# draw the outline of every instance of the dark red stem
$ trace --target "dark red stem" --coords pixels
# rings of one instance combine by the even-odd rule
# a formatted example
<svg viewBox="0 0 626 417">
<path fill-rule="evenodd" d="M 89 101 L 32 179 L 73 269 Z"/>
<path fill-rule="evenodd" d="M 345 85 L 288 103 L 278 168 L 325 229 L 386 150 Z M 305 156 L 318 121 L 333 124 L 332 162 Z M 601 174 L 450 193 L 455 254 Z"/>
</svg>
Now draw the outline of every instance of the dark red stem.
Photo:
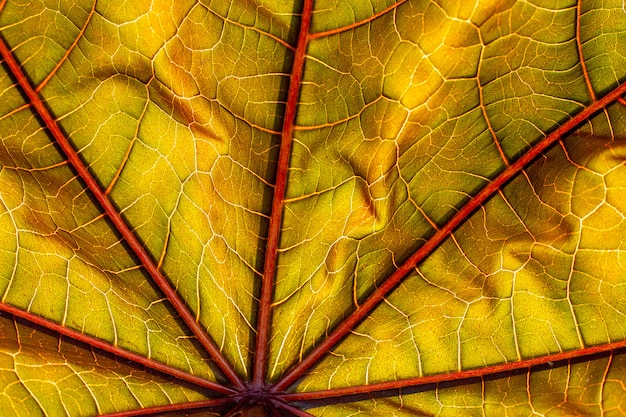
<svg viewBox="0 0 626 417">
<path fill-rule="evenodd" d="M 293 132 L 301 80 L 304 64 L 313 5 L 313 0 L 305 0 L 302 12 L 298 42 L 295 52 L 282 131 L 279 157 L 266 248 L 257 330 L 255 352 L 255 360 L 252 386 L 256 389 L 261 389 L 265 382 L 269 331 L 274 282 L 282 216 L 293 136 Z"/>
<path fill-rule="evenodd" d="M 32 86 L 2 38 L 0 38 L 0 54 L 29 100 L 31 105 L 42 120 L 66 156 L 70 164 L 85 183 L 119 232 L 124 238 L 141 263 L 152 278 L 196 337 L 231 383 L 241 389 L 245 387 L 243 383 L 230 364 L 224 357 L 209 337 L 171 285 L 162 274 L 155 263 L 105 194 L 80 158 L 48 109 Z"/>
<path fill-rule="evenodd" d="M 272 392 L 280 392 L 285 390 L 292 384 L 328 352 L 354 327 L 405 277 L 426 257 L 480 206 L 484 203 L 507 182 L 533 160 L 561 138 L 595 113 L 619 99 L 622 94 L 626 93 L 626 82 L 599 100 L 595 102 L 562 125 L 534 146 L 517 160 L 503 171 L 491 182 L 480 191 L 422 246 L 415 252 L 390 276 L 348 317 L 322 342 L 317 346 L 300 362 L 293 368 L 272 388 Z"/>
</svg>

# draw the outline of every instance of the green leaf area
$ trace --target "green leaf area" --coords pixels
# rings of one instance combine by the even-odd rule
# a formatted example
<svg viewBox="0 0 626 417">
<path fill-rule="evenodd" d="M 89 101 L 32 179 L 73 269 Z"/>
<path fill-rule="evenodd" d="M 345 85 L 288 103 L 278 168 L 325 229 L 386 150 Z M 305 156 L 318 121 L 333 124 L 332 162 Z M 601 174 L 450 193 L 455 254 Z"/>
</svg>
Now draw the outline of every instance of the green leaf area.
<svg viewBox="0 0 626 417">
<path fill-rule="evenodd" d="M 626 416 L 626 6 L 623 0 L 175 0 L 0 0 L 0 416 L 8 416 L 181 415 L 243 417 L 446 416 Z"/>
</svg>

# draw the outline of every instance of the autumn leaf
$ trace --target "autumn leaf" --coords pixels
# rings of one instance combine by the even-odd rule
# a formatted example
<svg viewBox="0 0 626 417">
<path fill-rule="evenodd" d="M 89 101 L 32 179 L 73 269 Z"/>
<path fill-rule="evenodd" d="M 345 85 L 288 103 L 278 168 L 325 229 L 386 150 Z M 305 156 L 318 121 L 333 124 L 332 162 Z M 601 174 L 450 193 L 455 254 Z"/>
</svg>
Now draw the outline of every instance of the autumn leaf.
<svg viewBox="0 0 626 417">
<path fill-rule="evenodd" d="M 623 0 L 407 0 L 202 1 L 2 0 L 0 4 L 0 414 L 4 416 L 185 415 L 230 416 L 626 416 L 626 39 L 626 9 Z"/>
</svg>

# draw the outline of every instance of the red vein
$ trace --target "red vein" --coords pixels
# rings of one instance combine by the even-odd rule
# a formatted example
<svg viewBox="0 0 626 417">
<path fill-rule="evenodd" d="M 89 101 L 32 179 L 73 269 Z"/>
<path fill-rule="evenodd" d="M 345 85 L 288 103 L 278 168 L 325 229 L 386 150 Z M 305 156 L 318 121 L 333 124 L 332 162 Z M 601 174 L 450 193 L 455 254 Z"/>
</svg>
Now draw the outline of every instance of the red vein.
<svg viewBox="0 0 626 417">
<path fill-rule="evenodd" d="M 78 34 L 75 38 L 73 42 L 67 50 L 62 58 L 57 62 L 55 66 L 39 85 L 36 87 L 35 91 L 38 92 L 45 86 L 58 70 L 61 66 L 68 58 L 73 49 L 75 48 L 78 42 L 82 37 L 91 19 L 95 12 L 96 1 L 94 1 L 91 9 L 83 25 Z"/>
<path fill-rule="evenodd" d="M 475 369 L 421 377 L 396 381 L 349 387 L 318 391 L 282 394 L 278 395 L 281 400 L 290 402 L 343 397 L 349 395 L 363 394 L 410 387 L 482 377 L 546 364 L 552 362 L 574 359 L 612 351 L 626 347 L 626 340 L 618 342 L 549 355 L 520 361 L 489 366 Z"/>
<path fill-rule="evenodd" d="M 302 13 L 299 36 L 293 64 L 283 125 L 278 163 L 266 249 L 260 302 L 255 351 L 255 360 L 252 385 L 255 389 L 261 389 L 264 383 L 267 364 L 267 353 L 272 299 L 280 230 L 292 142 L 293 129 L 298 101 L 298 97 L 304 65 L 307 42 L 311 19 L 313 4 L 313 0 L 305 0 Z"/>
<path fill-rule="evenodd" d="M 173 404 L 162 406 L 149 407 L 126 411 L 103 414 L 100 417 L 127 417 L 145 415 L 154 415 L 159 413 L 163 413 L 177 411 L 185 411 L 203 408 L 219 406 L 231 401 L 228 399 L 210 399 L 212 400 L 207 400 L 177 404 Z"/>
<path fill-rule="evenodd" d="M 363 25 L 370 22 L 403 4 L 407 0 L 400 0 L 395 3 L 391 5 L 379 12 L 372 15 L 365 19 L 346 26 L 343 26 L 338 28 L 316 33 L 309 35 L 308 39 L 314 39 L 328 36 L 347 31 L 352 29 Z"/>
<path fill-rule="evenodd" d="M 602 98 L 583 110 L 558 128 L 534 146 L 525 154 L 499 174 L 495 179 L 479 192 L 421 247 L 415 252 L 391 275 L 349 316 L 322 342 L 316 347 L 299 363 L 293 368 L 272 388 L 272 392 L 282 392 L 300 377 L 334 346 L 376 306 L 385 296 L 427 256 L 481 205 L 529 163 L 562 137 L 598 111 L 619 99 L 620 95 L 626 93 L 626 82 Z"/>
<path fill-rule="evenodd" d="M 145 357 L 118 347 L 91 336 L 86 335 L 75 330 L 68 328 L 50 320 L 23 310 L 8 304 L 0 302 L 0 311 L 3 311 L 58 333 L 69 338 L 89 345 L 103 351 L 113 354 L 117 356 L 140 364 L 146 367 L 171 376 L 211 390 L 223 394 L 233 394 L 234 390 L 162 363 Z"/>
<path fill-rule="evenodd" d="M 29 100 L 32 106 L 43 121 L 73 167 L 92 193 L 146 270 L 168 299 L 180 316 L 231 383 L 240 389 L 245 386 L 232 367 L 209 337 L 171 285 L 162 274 L 152 259 L 116 209 L 103 192 L 96 180 L 90 173 L 49 111 L 38 94 L 33 88 L 2 38 L 0 38 L 0 53 Z"/>
<path fill-rule="evenodd" d="M 314 417 L 313 415 L 305 411 L 299 409 L 288 404 L 284 403 L 280 401 L 272 401 L 272 402 L 276 408 L 279 408 L 289 412 L 290 413 L 299 417 Z"/>
<path fill-rule="evenodd" d="M 581 1 L 579 0 L 576 7 L 577 12 L 576 15 L 576 34 L 575 34 L 577 49 L 581 66 L 581 68 L 585 81 L 588 92 L 591 99 L 594 103 L 596 100 L 596 96 L 594 91 L 592 85 L 587 69 L 582 49 L 581 36 L 580 30 L 581 24 Z"/>
</svg>

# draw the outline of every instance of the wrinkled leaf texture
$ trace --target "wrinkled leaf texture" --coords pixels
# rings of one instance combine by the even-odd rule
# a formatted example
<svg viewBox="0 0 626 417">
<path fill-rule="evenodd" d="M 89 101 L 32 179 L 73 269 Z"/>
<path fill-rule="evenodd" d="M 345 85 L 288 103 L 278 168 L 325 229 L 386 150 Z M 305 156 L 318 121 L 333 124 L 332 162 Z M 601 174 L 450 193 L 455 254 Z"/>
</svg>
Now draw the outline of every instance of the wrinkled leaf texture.
<svg viewBox="0 0 626 417">
<path fill-rule="evenodd" d="M 0 407 L 1 416 L 183 415 L 274 416 L 626 416 L 626 411 L 626 261 L 626 7 L 623 0 L 317 0 L 313 2 L 177 0 L 8 0 L 0 3 L 2 70 L 0 77 Z"/>
</svg>

